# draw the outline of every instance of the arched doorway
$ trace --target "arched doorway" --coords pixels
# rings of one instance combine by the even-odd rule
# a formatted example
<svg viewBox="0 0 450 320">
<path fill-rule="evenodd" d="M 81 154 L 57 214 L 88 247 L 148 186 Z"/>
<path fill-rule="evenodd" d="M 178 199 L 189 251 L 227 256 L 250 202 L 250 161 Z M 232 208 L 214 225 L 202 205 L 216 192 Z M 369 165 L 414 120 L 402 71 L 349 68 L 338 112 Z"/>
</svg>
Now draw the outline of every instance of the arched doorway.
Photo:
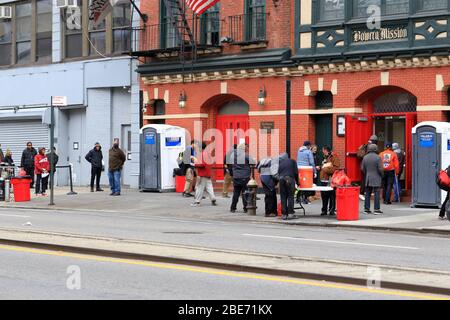
<svg viewBox="0 0 450 320">
<path fill-rule="evenodd" d="M 244 101 L 240 99 L 235 99 L 228 102 L 219 107 L 216 119 L 216 128 L 222 132 L 223 141 L 217 141 L 217 148 L 222 148 L 224 156 L 230 150 L 232 149 L 234 144 L 239 144 L 243 142 L 248 142 L 248 136 L 245 134 L 249 128 L 249 105 Z M 216 178 L 218 180 L 223 180 L 223 170 L 218 170 Z"/>
<path fill-rule="evenodd" d="M 348 116 L 346 123 L 346 168 L 353 181 L 361 181 L 360 163 L 355 155 L 360 145 L 367 143 L 370 135 L 375 134 L 379 137 L 378 148 L 383 151 L 386 143 L 398 143 L 406 154 L 405 169 L 401 179 L 405 190 L 410 190 L 412 185 L 412 129 L 417 123 L 417 98 L 409 92 L 399 87 L 378 87 L 370 90 L 361 95 L 356 101 L 362 107 L 366 114 L 362 116 Z"/>
</svg>

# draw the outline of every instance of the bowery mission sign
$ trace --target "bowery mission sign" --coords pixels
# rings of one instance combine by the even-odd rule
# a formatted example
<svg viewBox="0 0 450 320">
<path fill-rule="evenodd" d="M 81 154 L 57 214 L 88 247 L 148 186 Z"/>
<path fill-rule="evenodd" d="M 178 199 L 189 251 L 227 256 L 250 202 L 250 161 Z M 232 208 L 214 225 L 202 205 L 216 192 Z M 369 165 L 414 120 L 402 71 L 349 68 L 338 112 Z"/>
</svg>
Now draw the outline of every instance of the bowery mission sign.
<svg viewBox="0 0 450 320">
<path fill-rule="evenodd" d="M 356 43 L 366 42 L 379 41 L 395 40 L 404 39 L 408 38 L 408 30 L 406 26 L 399 26 L 395 27 L 383 27 L 379 29 L 369 30 L 368 29 L 364 30 L 353 30 L 353 42 Z"/>
</svg>

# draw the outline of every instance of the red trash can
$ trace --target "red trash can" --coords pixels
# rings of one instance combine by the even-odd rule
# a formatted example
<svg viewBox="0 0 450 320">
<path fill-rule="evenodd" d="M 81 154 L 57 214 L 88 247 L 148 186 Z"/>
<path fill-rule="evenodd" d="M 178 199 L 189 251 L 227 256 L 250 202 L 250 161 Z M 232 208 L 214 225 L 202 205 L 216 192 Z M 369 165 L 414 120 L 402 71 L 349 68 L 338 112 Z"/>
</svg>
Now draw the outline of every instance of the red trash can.
<svg viewBox="0 0 450 320">
<path fill-rule="evenodd" d="M 30 187 L 32 181 L 31 179 L 23 178 L 11 178 L 11 183 L 13 187 L 14 198 L 15 202 L 26 202 L 31 200 Z"/>
<path fill-rule="evenodd" d="M 176 192 L 179 193 L 183 193 L 184 191 L 185 184 L 186 180 L 186 177 L 184 176 L 176 176 L 175 179 Z"/>
<path fill-rule="evenodd" d="M 360 187 L 338 187 L 336 191 L 336 209 L 337 219 L 340 221 L 354 221 L 359 220 L 359 201 Z"/>
</svg>

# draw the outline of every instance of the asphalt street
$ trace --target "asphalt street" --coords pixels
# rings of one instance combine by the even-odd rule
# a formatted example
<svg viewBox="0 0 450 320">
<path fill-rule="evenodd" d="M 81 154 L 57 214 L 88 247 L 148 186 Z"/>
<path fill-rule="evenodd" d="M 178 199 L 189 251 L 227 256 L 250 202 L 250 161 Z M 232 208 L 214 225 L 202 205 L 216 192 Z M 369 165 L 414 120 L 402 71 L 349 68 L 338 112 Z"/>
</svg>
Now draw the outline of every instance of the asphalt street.
<svg viewBox="0 0 450 320">
<path fill-rule="evenodd" d="M 439 297 L 426 294 L 402 292 L 313 281 L 281 277 L 277 277 L 182 266 L 131 260 L 117 259 L 7 246 L 0 246 L 0 299 L 195 299 L 237 299 L 250 300 L 267 299 L 273 300 L 288 299 L 431 299 Z"/>
<path fill-rule="evenodd" d="M 247 222 L 230 222 L 186 219 L 131 213 L 120 214 L 116 213 L 82 212 L 8 209 L 0 209 L 0 228 L 48 231 L 125 239 L 151 241 L 165 243 L 273 254 L 361 262 L 366 263 L 450 271 L 450 238 L 443 237 L 359 230 L 302 227 L 296 226 L 272 225 Z"/>
</svg>

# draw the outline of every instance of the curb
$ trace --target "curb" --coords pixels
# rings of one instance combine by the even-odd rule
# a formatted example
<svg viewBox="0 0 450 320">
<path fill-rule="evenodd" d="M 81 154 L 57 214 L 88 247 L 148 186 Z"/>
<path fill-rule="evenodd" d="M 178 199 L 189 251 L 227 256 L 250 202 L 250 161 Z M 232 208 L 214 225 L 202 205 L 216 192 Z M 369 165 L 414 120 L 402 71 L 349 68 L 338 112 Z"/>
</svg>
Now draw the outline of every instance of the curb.
<svg viewBox="0 0 450 320">
<path fill-rule="evenodd" d="M 294 271 L 290 269 L 278 269 L 241 264 L 220 262 L 209 260 L 197 260 L 189 258 L 163 256 L 165 255 L 145 254 L 116 250 L 59 244 L 16 239 L 4 239 L 0 238 L 0 244 L 44 250 L 68 252 L 78 254 L 91 255 L 121 259 L 138 260 L 163 263 L 178 264 L 198 267 L 241 272 L 253 273 L 276 276 L 288 277 L 320 281 L 325 281 L 360 286 L 367 286 L 367 278 L 354 277 L 342 275 L 325 274 L 301 271 Z M 450 288 L 446 287 L 438 287 L 412 283 L 389 281 L 382 281 L 380 289 L 400 290 L 450 296 Z M 76 235 L 58 233 L 32 232 L 33 234 L 48 236 L 57 236 L 71 238 L 78 237 L 79 239 L 116 241 L 131 244 L 145 244 L 151 246 L 152 243 L 141 242 L 131 240 L 129 241 L 111 238 L 87 237 Z M 380 267 L 405 272 L 427 273 L 442 276 L 448 276 L 448 272 L 436 270 L 417 270 L 410 268 L 406 268 L 391 266 L 377 266 Z M 322 262 L 345 266 L 357 266 L 368 267 L 369 265 L 362 263 L 354 263 L 350 262 L 305 258 L 297 257 L 298 261 Z M 288 258 L 295 259 L 295 257 L 268 255 L 248 252 L 243 252 L 242 255 L 279 259 Z M 201 250 L 203 248 L 156 243 L 152 245 L 182 248 L 194 250 Z M 219 252 L 226 254 L 240 254 L 236 251 L 230 251 L 219 249 L 210 249 L 209 251 Z M 2 231 L 20 233 L 30 233 L 22 230 L 0 229 Z"/>
<path fill-rule="evenodd" d="M 291 222 L 277 221 L 252 221 L 249 222 L 261 224 L 272 224 L 290 226 L 317 227 L 327 228 L 346 229 L 366 230 L 377 231 L 407 233 L 424 234 L 432 234 L 444 236 L 450 236 L 450 230 L 443 230 L 428 228 L 411 228 L 397 227 L 381 226 L 359 225 L 353 225 L 330 223 L 316 223 L 296 222 L 291 220 Z M 6 208 L 7 209 L 35 210 L 50 211 L 61 211 L 84 212 L 111 213 L 120 214 L 120 211 L 89 209 L 84 209 L 61 207 L 56 206 L 47 208 L 43 207 L 13 206 L 0 205 L 0 209 Z M 226 220 L 226 222 L 234 222 L 230 221 Z M 242 223 L 246 221 L 238 221 Z M 217 220 L 210 220 L 213 222 Z"/>
</svg>

